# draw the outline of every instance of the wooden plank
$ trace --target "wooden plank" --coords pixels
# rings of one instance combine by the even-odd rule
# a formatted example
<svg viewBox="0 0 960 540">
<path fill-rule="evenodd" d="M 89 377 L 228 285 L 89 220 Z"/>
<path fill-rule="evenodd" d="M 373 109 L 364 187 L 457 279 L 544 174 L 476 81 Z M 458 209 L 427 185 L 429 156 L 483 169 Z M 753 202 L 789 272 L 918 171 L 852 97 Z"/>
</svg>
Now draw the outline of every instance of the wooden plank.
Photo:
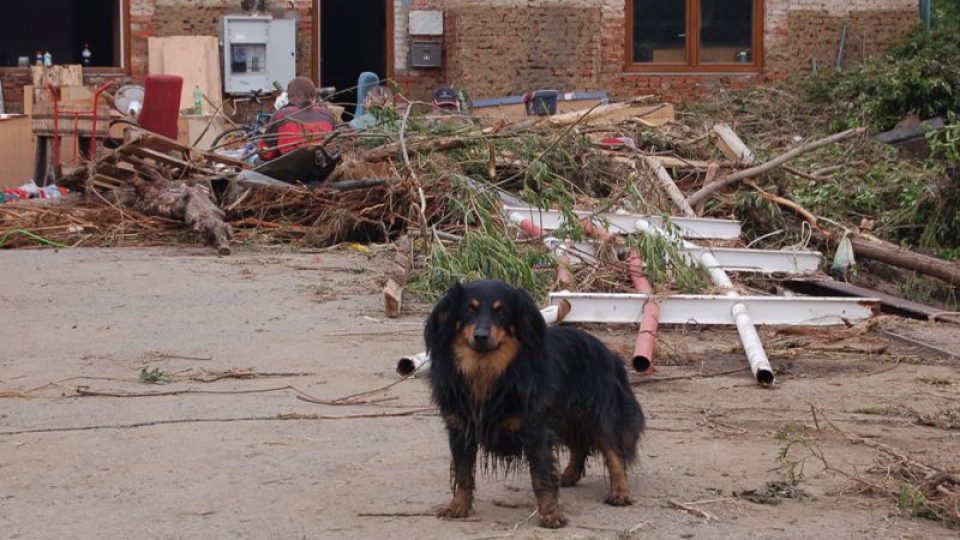
<svg viewBox="0 0 960 540">
<path fill-rule="evenodd" d="M 942 314 L 944 310 L 923 304 L 911 301 L 889 294 L 843 282 L 821 278 L 813 278 L 809 279 L 792 279 L 784 281 L 784 285 L 792 290 L 806 294 L 822 294 L 836 296 L 868 298 L 879 298 L 881 312 L 899 315 L 917 319 L 927 320 L 938 314 Z"/>
<path fill-rule="evenodd" d="M 755 165 L 757 160 L 749 148 L 728 124 L 722 123 L 718 123 L 713 128 L 712 132 L 716 136 L 718 144 L 722 153 L 730 160 L 748 165 Z"/>
<path fill-rule="evenodd" d="M 133 146 L 127 150 L 127 153 L 153 160 L 153 161 L 176 167 L 185 168 L 190 167 L 189 163 L 165 153 L 160 152 L 147 148 L 139 146 Z"/>
<path fill-rule="evenodd" d="M 166 74 L 182 76 L 184 80 L 181 95 L 180 109 L 193 109 L 193 90 L 198 85 L 216 108 L 222 103 L 222 89 L 220 73 L 218 38 L 212 36 L 176 36 L 172 37 L 148 37 L 148 72 L 152 74 Z"/>
<path fill-rule="evenodd" d="M 710 163 L 705 161 L 683 159 L 671 156 L 649 156 L 648 159 L 659 162 L 661 166 L 668 168 L 674 168 L 687 170 L 692 169 L 699 169 L 706 170 L 710 165 Z"/>
</svg>

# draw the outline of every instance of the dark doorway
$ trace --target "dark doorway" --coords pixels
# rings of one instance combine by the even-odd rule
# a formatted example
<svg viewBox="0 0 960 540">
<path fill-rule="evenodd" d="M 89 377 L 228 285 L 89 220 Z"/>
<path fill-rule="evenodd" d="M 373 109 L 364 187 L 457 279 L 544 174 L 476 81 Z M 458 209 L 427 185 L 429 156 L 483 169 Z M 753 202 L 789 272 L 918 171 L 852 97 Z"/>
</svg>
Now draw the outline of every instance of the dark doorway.
<svg viewBox="0 0 960 540">
<path fill-rule="evenodd" d="M 356 86 L 360 73 L 367 71 L 375 73 L 382 79 L 388 78 L 388 5 L 393 3 L 386 0 L 320 0 L 320 85 L 325 86 L 335 86 L 338 92 Z M 357 95 L 355 90 L 339 93 L 333 100 L 346 106 L 351 115 L 355 107 Z"/>
<path fill-rule="evenodd" d="M 92 53 L 91 66 L 116 66 L 120 65 L 119 50 L 120 0 L 45 0 L 28 2 L 4 2 L 4 14 L 0 18 L 0 67 L 17 66 L 19 57 L 27 57 L 32 65 L 37 51 L 51 52 L 55 64 L 81 63 L 84 46 L 88 44 Z"/>
</svg>

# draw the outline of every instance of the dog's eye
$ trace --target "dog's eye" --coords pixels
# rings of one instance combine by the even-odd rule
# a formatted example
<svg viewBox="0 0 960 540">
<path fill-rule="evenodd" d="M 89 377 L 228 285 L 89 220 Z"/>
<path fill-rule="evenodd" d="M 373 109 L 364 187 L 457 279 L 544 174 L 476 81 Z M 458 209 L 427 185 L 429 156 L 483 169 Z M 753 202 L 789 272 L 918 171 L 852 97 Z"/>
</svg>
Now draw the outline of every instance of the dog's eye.
<svg viewBox="0 0 960 540">
<path fill-rule="evenodd" d="M 468 305 L 465 311 L 465 313 L 470 314 L 474 313 L 478 310 L 477 309 L 476 307 L 472 305 Z"/>
</svg>

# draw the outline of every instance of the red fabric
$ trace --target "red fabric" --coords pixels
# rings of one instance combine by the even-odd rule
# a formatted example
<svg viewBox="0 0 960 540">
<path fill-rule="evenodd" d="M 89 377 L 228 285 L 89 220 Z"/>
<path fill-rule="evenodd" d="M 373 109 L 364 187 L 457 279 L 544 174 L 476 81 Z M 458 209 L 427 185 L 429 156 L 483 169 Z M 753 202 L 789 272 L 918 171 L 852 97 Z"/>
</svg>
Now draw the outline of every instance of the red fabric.
<svg viewBox="0 0 960 540">
<path fill-rule="evenodd" d="M 145 90 L 143 108 L 138 117 L 138 122 L 142 128 L 175 140 L 178 136 L 178 124 L 183 78 L 179 76 L 169 75 L 147 75 L 145 81 Z"/>
<path fill-rule="evenodd" d="M 290 104 L 282 108 L 275 114 L 267 131 L 267 136 L 262 140 L 260 157 L 264 160 L 271 160 L 309 144 L 323 141 L 325 134 L 334 131 L 334 118 L 328 109 L 319 105 L 313 105 L 302 107 Z"/>
</svg>

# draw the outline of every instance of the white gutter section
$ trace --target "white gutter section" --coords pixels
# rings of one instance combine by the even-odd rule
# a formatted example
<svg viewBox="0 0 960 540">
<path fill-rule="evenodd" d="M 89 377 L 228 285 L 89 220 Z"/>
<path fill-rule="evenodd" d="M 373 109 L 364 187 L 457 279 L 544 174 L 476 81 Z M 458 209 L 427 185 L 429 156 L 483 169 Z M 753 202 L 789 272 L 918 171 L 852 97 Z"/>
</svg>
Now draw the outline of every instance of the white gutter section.
<svg viewBox="0 0 960 540">
<path fill-rule="evenodd" d="M 414 355 L 403 357 L 397 362 L 396 371 L 401 377 L 409 377 L 418 374 L 424 375 L 429 371 L 430 363 L 430 358 L 426 352 L 422 352 Z M 561 313 L 565 316 L 569 308 L 569 304 L 559 299 L 556 304 L 545 307 L 539 310 L 547 325 L 554 324 L 562 318 Z"/>
<path fill-rule="evenodd" d="M 734 319 L 750 366 L 753 374 L 758 383 L 765 385 L 772 385 L 775 381 L 775 376 L 761 341 L 746 305 L 739 301 L 731 309 L 731 315 Z M 725 296 L 732 298 L 740 297 L 732 282 L 714 255 L 708 250 L 700 250 L 697 259 L 706 269 L 715 285 L 725 290 Z M 679 240 L 685 249 L 692 250 L 700 248 L 686 240 L 673 238 L 669 233 L 646 220 L 638 219 L 635 223 L 635 228 L 645 234 L 652 234 L 671 240 Z"/>
<path fill-rule="evenodd" d="M 819 268 L 822 256 L 820 252 L 747 249 L 743 248 L 683 247 L 682 249 L 691 260 L 702 260 L 702 252 L 707 251 L 713 254 L 722 269 L 729 272 L 745 272 L 771 274 L 805 275 L 815 273 Z M 585 259 L 587 263 L 595 258 L 601 246 L 597 241 L 567 241 L 551 237 L 544 240 L 545 244 L 557 253 L 562 252 L 576 259 Z"/>
<path fill-rule="evenodd" d="M 741 227 L 738 221 L 718 219 L 681 217 L 670 217 L 671 223 L 676 226 L 684 237 L 696 239 L 720 239 L 731 240 L 740 238 Z M 663 218 L 656 216 L 649 216 L 638 214 L 610 212 L 594 213 L 583 211 L 573 212 L 579 219 L 588 219 L 598 224 L 605 225 L 610 232 L 616 234 L 632 234 L 637 232 L 636 223 L 640 220 L 658 226 L 663 225 Z M 555 231 L 563 222 L 563 216 L 561 212 L 530 207 L 504 205 L 503 210 L 509 216 L 515 213 L 525 219 L 529 219 L 535 225 L 545 231 Z"/>
<path fill-rule="evenodd" d="M 875 315 L 880 302 L 875 299 L 832 297 L 776 296 L 675 295 L 600 293 L 581 293 L 562 291 L 549 294 L 550 304 L 570 303 L 570 311 L 564 318 L 565 323 L 640 324 L 643 304 L 654 299 L 660 302 L 660 323 L 679 325 L 731 325 L 736 323 L 733 313 L 736 304 L 743 304 L 752 315 L 757 324 L 785 326 L 835 326 L 864 321 Z"/>
</svg>

